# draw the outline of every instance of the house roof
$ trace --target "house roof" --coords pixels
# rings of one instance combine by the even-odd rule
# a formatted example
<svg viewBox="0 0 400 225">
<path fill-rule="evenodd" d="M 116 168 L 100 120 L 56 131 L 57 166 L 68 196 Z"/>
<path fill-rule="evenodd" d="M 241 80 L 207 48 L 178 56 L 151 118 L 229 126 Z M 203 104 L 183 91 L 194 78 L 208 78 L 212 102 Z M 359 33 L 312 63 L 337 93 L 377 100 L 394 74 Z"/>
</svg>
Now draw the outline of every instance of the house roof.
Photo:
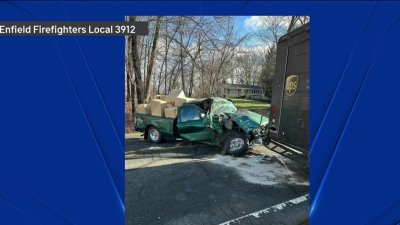
<svg viewBox="0 0 400 225">
<path fill-rule="evenodd" d="M 238 84 L 223 84 L 223 88 L 227 88 L 238 89 L 238 88 L 245 89 L 265 89 L 264 87 L 255 85 Z"/>
</svg>

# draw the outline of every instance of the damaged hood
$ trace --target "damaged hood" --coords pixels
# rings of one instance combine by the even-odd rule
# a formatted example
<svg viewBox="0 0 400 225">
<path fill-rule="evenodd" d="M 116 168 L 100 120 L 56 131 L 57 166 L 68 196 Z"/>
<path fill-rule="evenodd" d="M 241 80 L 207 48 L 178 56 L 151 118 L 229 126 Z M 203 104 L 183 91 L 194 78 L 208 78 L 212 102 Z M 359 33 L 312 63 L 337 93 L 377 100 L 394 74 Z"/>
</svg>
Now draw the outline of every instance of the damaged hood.
<svg viewBox="0 0 400 225">
<path fill-rule="evenodd" d="M 269 123 L 269 118 L 267 117 L 251 111 L 243 109 L 240 109 L 235 112 L 230 114 L 231 119 L 237 123 L 244 131 L 248 133 L 261 126 L 261 125 L 265 125 Z"/>
<path fill-rule="evenodd" d="M 225 99 L 216 97 L 217 98 L 213 98 L 213 102 L 211 106 L 210 115 L 227 115 L 241 127 L 245 132 L 249 133 L 262 125 L 268 124 L 269 118 L 261 115 L 257 113 L 244 109 L 237 109 L 232 102 Z"/>
</svg>

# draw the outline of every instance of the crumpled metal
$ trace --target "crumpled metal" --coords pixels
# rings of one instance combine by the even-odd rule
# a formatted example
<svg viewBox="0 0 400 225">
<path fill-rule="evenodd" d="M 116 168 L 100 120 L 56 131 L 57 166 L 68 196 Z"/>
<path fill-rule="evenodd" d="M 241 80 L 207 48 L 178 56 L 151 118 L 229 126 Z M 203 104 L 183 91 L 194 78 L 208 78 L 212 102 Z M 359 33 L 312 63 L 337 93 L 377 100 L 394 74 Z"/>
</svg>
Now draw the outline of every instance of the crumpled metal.
<svg viewBox="0 0 400 225">
<path fill-rule="evenodd" d="M 236 122 L 242 129 L 248 133 L 261 126 L 268 124 L 269 118 L 261 115 L 257 113 L 244 109 L 237 109 L 232 102 L 222 98 L 214 98 L 213 101 L 210 112 L 211 115 L 219 115 L 223 116 L 224 120 L 224 126 L 228 129 L 232 129 L 233 124 L 232 120 Z M 228 117 L 224 115 L 230 115 Z"/>
<path fill-rule="evenodd" d="M 219 115 L 235 113 L 237 110 L 237 109 L 232 102 L 225 99 L 216 97 L 217 98 L 213 98 L 213 101 L 211 107 L 210 114 L 213 115 Z"/>
</svg>

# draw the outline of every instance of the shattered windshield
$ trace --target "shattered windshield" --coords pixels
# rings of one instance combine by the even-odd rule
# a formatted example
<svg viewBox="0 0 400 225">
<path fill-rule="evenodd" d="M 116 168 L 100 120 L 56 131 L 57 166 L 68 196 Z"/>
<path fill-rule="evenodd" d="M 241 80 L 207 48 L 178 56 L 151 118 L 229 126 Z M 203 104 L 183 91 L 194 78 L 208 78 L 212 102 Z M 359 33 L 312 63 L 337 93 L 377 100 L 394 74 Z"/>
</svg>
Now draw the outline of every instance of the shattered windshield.
<svg viewBox="0 0 400 225">
<path fill-rule="evenodd" d="M 232 102 L 225 99 L 219 98 L 215 98 L 212 103 L 210 113 L 212 115 L 216 115 L 228 113 L 234 113 L 238 110 L 237 109 Z"/>
</svg>

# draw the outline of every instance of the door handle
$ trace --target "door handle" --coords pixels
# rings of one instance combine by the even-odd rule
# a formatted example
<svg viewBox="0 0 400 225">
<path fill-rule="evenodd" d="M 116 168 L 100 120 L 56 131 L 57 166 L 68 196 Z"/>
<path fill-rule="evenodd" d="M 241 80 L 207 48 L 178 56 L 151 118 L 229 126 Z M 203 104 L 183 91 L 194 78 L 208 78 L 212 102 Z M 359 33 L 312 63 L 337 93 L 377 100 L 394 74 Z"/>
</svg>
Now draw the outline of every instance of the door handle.
<svg viewBox="0 0 400 225">
<path fill-rule="evenodd" d="M 304 123 L 302 118 L 298 118 L 300 119 L 297 119 L 297 123 L 300 127 L 304 127 Z"/>
</svg>

